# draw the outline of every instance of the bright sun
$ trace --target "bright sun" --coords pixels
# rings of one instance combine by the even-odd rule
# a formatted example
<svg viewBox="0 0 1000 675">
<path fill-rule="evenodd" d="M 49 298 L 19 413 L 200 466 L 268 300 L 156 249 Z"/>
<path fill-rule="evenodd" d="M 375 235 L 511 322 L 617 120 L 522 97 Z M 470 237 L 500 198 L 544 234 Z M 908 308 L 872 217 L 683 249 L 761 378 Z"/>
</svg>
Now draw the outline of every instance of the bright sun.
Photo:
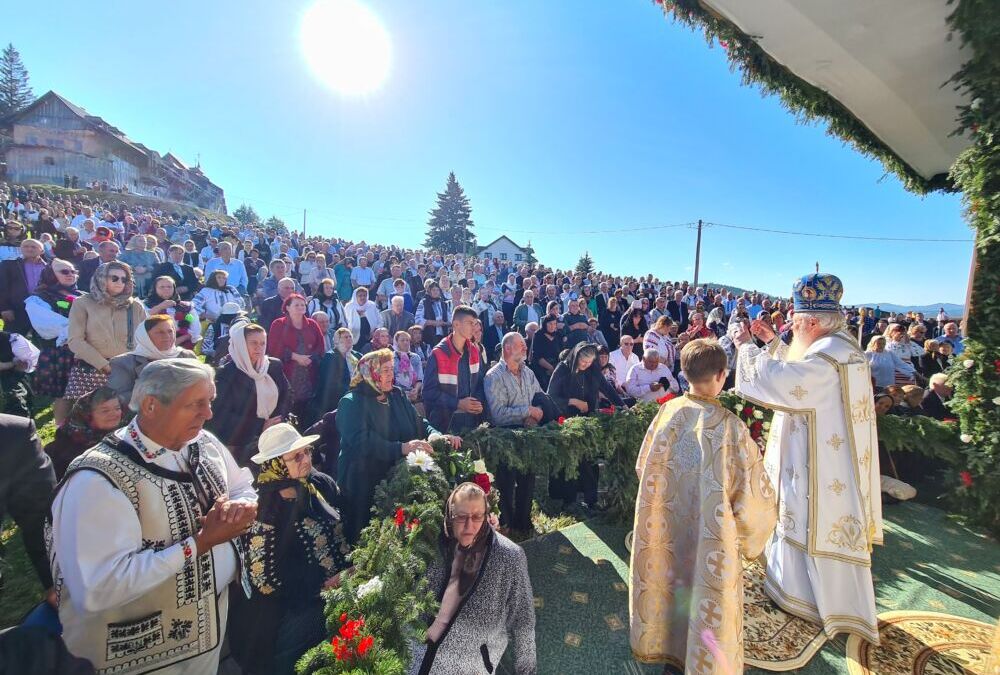
<svg viewBox="0 0 1000 675">
<path fill-rule="evenodd" d="M 388 75 L 392 52 L 389 36 L 379 19 L 368 7 L 357 0 L 317 0 L 303 15 L 300 34 L 301 47 L 311 69 L 317 78 L 339 93 L 350 96 L 365 95 L 379 88 Z"/>
</svg>

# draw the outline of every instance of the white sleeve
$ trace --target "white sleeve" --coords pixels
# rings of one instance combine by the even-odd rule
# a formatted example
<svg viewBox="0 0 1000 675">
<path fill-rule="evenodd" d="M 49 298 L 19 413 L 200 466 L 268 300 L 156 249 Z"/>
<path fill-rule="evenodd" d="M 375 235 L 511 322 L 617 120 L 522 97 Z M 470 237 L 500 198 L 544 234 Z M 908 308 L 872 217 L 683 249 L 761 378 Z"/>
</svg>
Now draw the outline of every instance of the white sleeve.
<svg viewBox="0 0 1000 675">
<path fill-rule="evenodd" d="M 647 387 L 643 387 L 638 381 L 638 365 L 634 365 L 628 370 L 624 387 L 626 393 L 635 398 L 640 398 L 649 391 Z"/>
<path fill-rule="evenodd" d="M 54 553 L 74 606 L 80 611 L 92 613 L 123 605 L 136 599 L 179 572 L 185 563 L 183 548 L 184 542 L 179 542 L 161 551 L 141 550 L 143 545 L 141 527 L 135 510 L 127 497 L 104 477 L 94 471 L 84 470 L 72 475 L 57 495 L 52 505 Z M 189 538 L 190 545 L 194 548 L 193 538 Z"/>
<path fill-rule="evenodd" d="M 221 442 L 217 441 L 216 447 L 220 448 L 225 465 L 227 476 L 227 483 L 229 487 L 229 498 L 234 501 L 249 502 L 256 503 L 258 499 L 257 493 L 253 487 L 253 477 L 249 469 L 240 467 L 231 453 Z"/>
<path fill-rule="evenodd" d="M 69 319 L 52 310 L 50 306 L 37 296 L 29 296 L 25 301 L 25 308 L 33 329 L 43 339 L 50 340 L 55 339 L 58 347 L 64 345 L 68 339 Z"/>
</svg>

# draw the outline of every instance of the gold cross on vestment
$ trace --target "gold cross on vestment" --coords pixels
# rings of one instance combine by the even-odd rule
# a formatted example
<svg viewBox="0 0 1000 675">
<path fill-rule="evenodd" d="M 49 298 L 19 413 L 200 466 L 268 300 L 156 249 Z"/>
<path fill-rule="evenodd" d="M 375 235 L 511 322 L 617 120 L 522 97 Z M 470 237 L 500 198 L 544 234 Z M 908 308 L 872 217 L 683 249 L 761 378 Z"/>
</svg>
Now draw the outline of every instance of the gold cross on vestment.
<svg viewBox="0 0 1000 675">
<path fill-rule="evenodd" d="M 796 387 L 788 393 L 800 401 L 808 394 L 808 391 L 803 389 L 800 385 L 796 385 Z"/>
<path fill-rule="evenodd" d="M 843 445 L 844 441 L 838 434 L 834 434 L 827 442 L 835 451 L 839 450 L 841 445 Z"/>
</svg>

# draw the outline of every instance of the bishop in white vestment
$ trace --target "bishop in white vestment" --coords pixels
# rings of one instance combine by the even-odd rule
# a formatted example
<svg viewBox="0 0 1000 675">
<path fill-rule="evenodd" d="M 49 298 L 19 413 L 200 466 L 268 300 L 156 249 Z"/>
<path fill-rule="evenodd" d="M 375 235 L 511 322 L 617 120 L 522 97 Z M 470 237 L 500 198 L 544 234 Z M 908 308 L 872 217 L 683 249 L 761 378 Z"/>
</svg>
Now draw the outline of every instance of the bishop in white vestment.
<svg viewBox="0 0 1000 675">
<path fill-rule="evenodd" d="M 755 321 L 751 331 L 768 344 L 764 350 L 754 345 L 745 331 L 740 336 L 735 389 L 746 399 L 776 411 L 769 433 L 764 464 L 778 495 L 778 521 L 774 536 L 766 547 L 767 573 L 765 591 L 782 609 L 794 615 L 820 622 L 830 638 L 841 632 L 853 633 L 875 644 L 879 643 L 871 565 L 872 545 L 883 543 L 877 439 L 870 368 L 855 339 L 846 332 L 839 302 L 844 288 L 836 276 L 816 273 L 802 278 L 794 287 L 793 343 L 786 346 L 767 325 Z"/>
</svg>

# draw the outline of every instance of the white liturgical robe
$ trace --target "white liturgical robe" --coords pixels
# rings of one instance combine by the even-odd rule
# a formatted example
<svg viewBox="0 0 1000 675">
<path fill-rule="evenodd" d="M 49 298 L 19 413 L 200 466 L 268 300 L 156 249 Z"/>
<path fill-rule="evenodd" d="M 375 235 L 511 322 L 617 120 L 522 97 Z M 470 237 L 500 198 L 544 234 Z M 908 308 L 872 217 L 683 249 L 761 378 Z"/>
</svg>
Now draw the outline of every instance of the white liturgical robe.
<svg viewBox="0 0 1000 675">
<path fill-rule="evenodd" d="M 769 477 L 778 490 L 778 521 L 774 536 L 764 551 L 767 562 L 766 592 L 787 612 L 822 623 L 828 636 L 847 631 L 878 644 L 877 621 L 870 565 L 872 545 L 883 543 L 877 440 L 870 369 L 855 340 L 845 333 L 836 333 L 815 341 L 798 361 L 786 361 L 787 347 L 777 337 L 766 350 L 749 343 L 739 348 L 735 389 L 746 399 L 776 411 L 768 437 L 765 464 Z"/>
</svg>

